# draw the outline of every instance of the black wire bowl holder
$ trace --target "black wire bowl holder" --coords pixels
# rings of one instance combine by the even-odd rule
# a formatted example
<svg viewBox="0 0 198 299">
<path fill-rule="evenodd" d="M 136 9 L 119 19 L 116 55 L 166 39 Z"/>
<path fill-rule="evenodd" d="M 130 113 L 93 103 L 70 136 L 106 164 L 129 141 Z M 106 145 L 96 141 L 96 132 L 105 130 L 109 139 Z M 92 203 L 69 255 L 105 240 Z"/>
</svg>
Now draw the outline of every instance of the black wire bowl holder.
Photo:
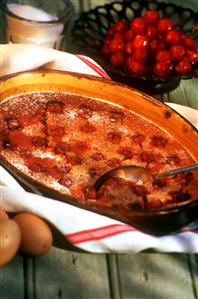
<svg viewBox="0 0 198 299">
<path fill-rule="evenodd" d="M 189 79 L 194 77 L 198 77 L 198 64 L 194 64 L 190 73 L 183 75 L 171 75 L 167 80 L 160 80 L 153 76 L 138 77 L 127 73 L 111 65 L 102 52 L 103 39 L 104 39 L 106 32 L 117 20 L 122 19 L 128 21 L 135 17 L 143 15 L 146 10 L 154 9 L 160 12 L 160 16 L 170 18 L 174 23 L 174 28 L 188 35 L 197 43 L 198 41 L 198 13 L 192 11 L 193 10 L 172 4 L 141 0 L 137 1 L 126 0 L 124 1 L 117 1 L 101 6 L 97 6 L 96 8 L 82 14 L 74 24 L 71 33 L 72 47 L 72 51 L 76 53 L 86 55 L 92 58 L 101 65 L 114 81 L 120 82 L 141 90 L 152 94 L 170 91 L 178 86 L 180 79 Z"/>
</svg>

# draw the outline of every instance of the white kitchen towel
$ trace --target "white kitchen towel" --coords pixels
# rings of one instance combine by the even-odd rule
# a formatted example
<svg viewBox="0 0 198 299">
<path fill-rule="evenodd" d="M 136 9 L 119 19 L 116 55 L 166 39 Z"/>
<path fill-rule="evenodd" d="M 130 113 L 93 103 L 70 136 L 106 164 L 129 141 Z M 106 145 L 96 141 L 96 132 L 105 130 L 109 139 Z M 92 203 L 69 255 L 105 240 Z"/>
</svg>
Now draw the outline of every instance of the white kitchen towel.
<svg viewBox="0 0 198 299">
<path fill-rule="evenodd" d="M 107 253 L 107 252 L 126 253 L 140 252 L 141 250 L 152 249 L 162 252 L 177 252 L 198 253 L 198 221 L 193 223 L 191 226 L 184 228 L 180 233 L 160 237 L 156 237 L 142 232 L 128 225 L 104 216 L 87 211 L 59 201 L 24 191 L 23 189 L 9 173 L 0 165 L 0 208 L 4 209 L 9 212 L 13 212 L 28 211 L 42 217 L 52 223 L 74 246 L 90 252 Z M 27 45 L 1 45 L 0 51 L 1 55 L 1 60 L 0 65 L 1 71 L 1 75 L 9 74 L 21 71 L 35 69 L 39 67 L 67 70 L 99 76 L 109 79 L 109 77 L 100 66 L 88 57 L 61 52 L 56 50 Z M 193 122 L 188 114 L 187 118 Z"/>
<path fill-rule="evenodd" d="M 49 48 L 42 47 L 26 44 L 0 44 L 0 76 L 11 74 L 13 73 L 31 70 L 39 68 L 59 70 L 66 70 L 72 72 L 82 73 L 110 79 L 107 73 L 94 61 L 90 58 L 86 56 L 80 55 L 75 55 L 68 53 L 56 50 Z"/>
</svg>

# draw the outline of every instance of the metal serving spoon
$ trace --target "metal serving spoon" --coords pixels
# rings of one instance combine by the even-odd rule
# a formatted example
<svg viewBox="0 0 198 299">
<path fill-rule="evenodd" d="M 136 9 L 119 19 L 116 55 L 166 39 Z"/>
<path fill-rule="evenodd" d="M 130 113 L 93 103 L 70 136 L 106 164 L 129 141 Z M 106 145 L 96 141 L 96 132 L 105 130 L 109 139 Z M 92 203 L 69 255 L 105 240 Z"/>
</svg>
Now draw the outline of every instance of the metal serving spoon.
<svg viewBox="0 0 198 299">
<path fill-rule="evenodd" d="M 180 168 L 157 174 L 151 174 L 149 170 L 146 168 L 140 166 L 130 165 L 126 165 L 117 167 L 105 173 L 97 179 L 94 185 L 95 190 L 99 190 L 104 183 L 111 177 L 124 179 L 124 180 L 133 182 L 136 184 L 143 184 L 143 185 L 147 182 L 162 178 L 162 177 L 173 176 L 182 173 L 194 170 L 198 170 L 198 163 L 197 163 L 190 165 Z"/>
</svg>

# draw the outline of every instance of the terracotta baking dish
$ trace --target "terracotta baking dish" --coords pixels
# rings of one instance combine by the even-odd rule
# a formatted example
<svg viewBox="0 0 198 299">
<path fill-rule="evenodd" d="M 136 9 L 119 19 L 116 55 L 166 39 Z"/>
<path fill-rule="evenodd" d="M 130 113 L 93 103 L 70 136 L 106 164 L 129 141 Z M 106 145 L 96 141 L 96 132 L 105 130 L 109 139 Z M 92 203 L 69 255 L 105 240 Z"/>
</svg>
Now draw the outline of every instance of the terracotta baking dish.
<svg viewBox="0 0 198 299">
<path fill-rule="evenodd" d="M 178 141 L 182 144 L 185 149 L 191 156 L 196 163 L 198 160 L 198 131 L 187 121 L 169 107 L 151 97 L 136 90 L 120 84 L 106 80 L 90 76 L 73 73 L 56 71 L 34 71 L 30 72 L 19 73 L 1 78 L 0 100 L 2 101 L 11 96 L 22 94 L 27 92 L 44 91 L 64 92 L 65 93 L 80 95 L 93 98 L 103 102 L 112 103 L 132 111 L 151 121 L 174 137 Z M 177 231 L 197 218 L 198 212 L 198 195 L 196 200 L 182 202 L 177 205 L 175 203 L 171 208 L 160 210 L 153 210 L 128 212 L 106 209 L 86 207 L 76 202 L 72 197 L 64 195 L 43 185 L 24 174 L 11 165 L 0 156 L 1 164 L 8 170 L 22 183 L 28 188 L 35 192 L 39 191 L 44 195 L 79 206 L 82 208 L 88 209 L 98 213 L 103 214 L 130 224 L 142 229 L 147 232 L 157 234 L 164 234 Z"/>
</svg>

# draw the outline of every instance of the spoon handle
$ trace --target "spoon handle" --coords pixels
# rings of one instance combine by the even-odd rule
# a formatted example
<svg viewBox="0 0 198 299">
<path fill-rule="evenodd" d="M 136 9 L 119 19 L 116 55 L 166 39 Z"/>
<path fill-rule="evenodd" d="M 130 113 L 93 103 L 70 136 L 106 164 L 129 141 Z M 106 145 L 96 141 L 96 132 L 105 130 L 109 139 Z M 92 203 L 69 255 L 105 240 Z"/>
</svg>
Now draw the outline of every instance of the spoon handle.
<svg viewBox="0 0 198 299">
<path fill-rule="evenodd" d="M 198 163 L 197 163 L 187 166 L 177 169 L 168 171 L 157 175 L 157 177 L 172 176 L 182 173 L 189 171 L 196 170 L 198 169 Z"/>
</svg>

